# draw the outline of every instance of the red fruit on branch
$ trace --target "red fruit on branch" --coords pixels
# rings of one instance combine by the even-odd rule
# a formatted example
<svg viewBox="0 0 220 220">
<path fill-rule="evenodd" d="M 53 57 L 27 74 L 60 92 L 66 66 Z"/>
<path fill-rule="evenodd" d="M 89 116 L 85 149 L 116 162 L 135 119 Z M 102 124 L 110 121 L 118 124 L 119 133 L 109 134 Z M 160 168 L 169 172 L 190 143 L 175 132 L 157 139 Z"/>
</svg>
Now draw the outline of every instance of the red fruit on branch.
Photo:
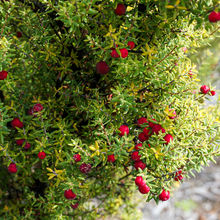
<svg viewBox="0 0 220 220">
<path fill-rule="evenodd" d="M 145 183 L 143 179 L 143 177 L 139 176 L 137 176 L 135 180 L 135 184 L 138 186 L 145 185 Z"/>
<path fill-rule="evenodd" d="M 214 11 L 212 11 L 209 15 L 208 17 L 210 22 L 214 23 L 215 22 L 219 21 L 219 13 L 218 13 Z"/>
<path fill-rule="evenodd" d="M 77 209 L 79 205 L 78 203 L 74 203 L 76 204 L 71 204 L 71 208 L 73 209 Z"/>
<path fill-rule="evenodd" d="M 16 128 L 22 128 L 23 127 L 23 123 L 18 119 L 20 118 L 14 118 L 11 122 L 11 126 L 14 128 L 18 127 Z"/>
<path fill-rule="evenodd" d="M 162 127 L 160 124 L 154 124 L 152 128 L 152 132 L 153 134 L 156 133 L 158 135 L 161 130 L 163 134 L 164 132 L 165 134 L 165 129 L 163 128 Z"/>
<path fill-rule="evenodd" d="M 91 169 L 92 165 L 91 167 L 91 164 L 88 164 L 84 163 L 82 164 L 81 164 L 80 168 L 79 168 L 82 173 L 89 173 Z"/>
<path fill-rule="evenodd" d="M 135 47 L 135 43 L 133 41 L 129 41 L 127 45 L 128 45 L 129 48 L 130 46 L 130 50 L 133 50 Z"/>
<path fill-rule="evenodd" d="M 121 56 L 122 58 L 126 58 L 128 55 L 128 50 L 125 48 L 121 49 L 120 50 Z"/>
<path fill-rule="evenodd" d="M 177 173 L 176 171 L 175 178 L 174 177 L 175 181 L 182 180 L 183 178 L 182 174 L 181 176 L 182 170 L 179 170 Z"/>
<path fill-rule="evenodd" d="M 74 157 L 72 158 L 76 161 L 74 162 L 77 162 L 81 161 L 81 155 L 80 154 L 76 154 L 72 156 Z"/>
<path fill-rule="evenodd" d="M 140 161 L 141 155 L 140 156 L 138 151 L 134 151 L 131 156 L 131 159 L 135 161 Z"/>
<path fill-rule="evenodd" d="M 25 140 L 26 139 L 18 139 L 17 141 L 16 139 L 16 144 L 20 146 L 22 146 Z"/>
<path fill-rule="evenodd" d="M 146 164 L 141 161 L 136 161 L 134 164 L 135 169 L 138 170 L 139 167 L 141 169 L 144 170 L 146 166 Z"/>
<path fill-rule="evenodd" d="M 213 96 L 217 93 L 214 91 L 209 91 L 211 92 L 211 96 Z"/>
<path fill-rule="evenodd" d="M 16 144 L 20 146 L 22 146 L 25 140 L 26 141 L 25 139 L 18 139 L 17 141 L 16 139 Z M 31 147 L 30 143 L 26 142 L 24 146 L 24 150 L 25 148 L 26 150 L 30 148 Z"/>
<path fill-rule="evenodd" d="M 140 147 L 142 147 L 142 143 L 138 143 L 135 147 L 136 150 L 140 150 Z"/>
<path fill-rule="evenodd" d="M 137 123 L 140 128 L 142 124 L 147 123 L 148 123 L 147 118 L 143 117 L 142 117 L 138 119 L 137 122 Z"/>
<path fill-rule="evenodd" d="M 69 190 L 65 190 L 64 195 L 66 199 L 71 200 L 75 199 L 76 198 L 76 194 L 74 193 L 73 192 L 71 189 L 67 189 Z"/>
<path fill-rule="evenodd" d="M 143 132 L 141 133 L 140 133 L 138 137 L 139 141 L 143 142 L 149 139 L 149 137 L 144 134 L 146 133 Z"/>
<path fill-rule="evenodd" d="M 159 196 L 159 200 L 163 201 L 167 201 L 170 197 L 170 192 L 169 191 L 165 191 L 164 188 L 162 192 Z"/>
<path fill-rule="evenodd" d="M 35 112 L 39 112 L 43 110 L 43 106 L 39 103 L 35 104 L 33 107 L 33 111 Z"/>
<path fill-rule="evenodd" d="M 111 55 L 111 57 L 115 58 L 119 58 L 120 56 L 115 49 L 113 49 L 110 55 Z"/>
<path fill-rule="evenodd" d="M 207 94 L 210 90 L 210 88 L 206 85 L 202 85 L 200 89 L 200 90 L 203 94 Z"/>
<path fill-rule="evenodd" d="M 10 163 L 10 165 L 8 167 L 8 171 L 11 173 L 16 173 L 17 172 L 17 168 L 15 163 Z"/>
<path fill-rule="evenodd" d="M 38 153 L 38 158 L 42 160 L 46 157 L 46 153 L 43 151 Z"/>
<path fill-rule="evenodd" d="M 170 143 L 170 141 L 173 141 L 173 136 L 169 134 L 166 134 L 164 138 L 164 140 L 167 142 L 165 143 L 166 145 Z"/>
<path fill-rule="evenodd" d="M 181 175 L 179 175 L 174 178 L 176 182 L 177 181 L 184 179 L 183 178 L 183 176 Z"/>
<path fill-rule="evenodd" d="M 115 14 L 120 16 L 125 14 L 126 12 L 126 6 L 123 4 L 121 4 L 119 3 L 116 8 L 115 10 Z"/>
<path fill-rule="evenodd" d="M 147 194 L 150 190 L 150 186 L 149 188 L 146 184 L 144 185 L 140 185 L 139 188 L 140 193 L 145 194 Z"/>
<path fill-rule="evenodd" d="M 96 72 L 100 74 L 104 74 L 103 75 L 108 73 L 109 72 L 109 68 L 108 64 L 104 61 L 101 61 L 97 63 L 96 66 Z"/>
<path fill-rule="evenodd" d="M 107 158 L 108 162 L 113 162 L 111 163 L 115 162 L 115 158 L 113 153 L 112 155 L 108 155 L 108 160 Z"/>
<path fill-rule="evenodd" d="M 119 133 L 120 136 L 124 136 L 126 132 L 127 136 L 129 133 L 129 129 L 127 125 L 121 125 L 119 129 L 121 133 Z"/>
<path fill-rule="evenodd" d="M 0 80 L 3 80 L 7 78 L 8 72 L 3 70 L 4 71 L 0 71 Z"/>
</svg>

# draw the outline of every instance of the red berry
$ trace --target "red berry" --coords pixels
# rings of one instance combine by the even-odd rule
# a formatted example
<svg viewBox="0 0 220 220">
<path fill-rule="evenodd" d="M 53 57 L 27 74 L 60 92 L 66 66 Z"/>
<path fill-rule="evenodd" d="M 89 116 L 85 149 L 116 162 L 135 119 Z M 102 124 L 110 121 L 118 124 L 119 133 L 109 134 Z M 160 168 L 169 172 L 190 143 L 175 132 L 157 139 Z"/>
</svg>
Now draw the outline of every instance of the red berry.
<svg viewBox="0 0 220 220">
<path fill-rule="evenodd" d="M 101 61 L 96 64 L 96 69 L 97 73 L 102 74 L 103 74 L 103 75 L 108 73 L 109 71 L 109 67 L 105 61 Z"/>
<path fill-rule="evenodd" d="M 138 143 L 135 147 L 136 150 L 140 150 L 140 147 L 142 147 L 142 143 Z"/>
<path fill-rule="evenodd" d="M 183 178 L 183 176 L 181 175 L 179 175 L 174 178 L 175 180 L 176 181 L 184 179 Z"/>
<path fill-rule="evenodd" d="M 133 41 L 129 41 L 127 45 L 129 46 L 127 47 L 130 47 L 131 51 L 133 48 L 134 50 L 135 44 Z"/>
<path fill-rule="evenodd" d="M 148 123 L 147 118 L 143 117 L 142 117 L 138 119 L 137 122 L 137 123 L 140 128 L 142 124 L 147 123 Z"/>
<path fill-rule="evenodd" d="M 16 35 L 17 35 L 18 38 L 21 38 L 22 36 L 22 32 L 18 31 Z"/>
<path fill-rule="evenodd" d="M 126 58 L 128 55 L 128 50 L 125 48 L 121 49 L 120 50 L 121 56 L 122 58 Z"/>
<path fill-rule="evenodd" d="M 15 163 L 10 163 L 10 165 L 8 167 L 8 171 L 11 173 L 16 173 L 17 172 L 17 168 Z"/>
<path fill-rule="evenodd" d="M 210 88 L 206 85 L 202 85 L 200 89 L 200 90 L 203 94 L 207 94 L 210 90 Z"/>
<path fill-rule="evenodd" d="M 113 153 L 112 155 L 108 155 L 108 160 L 107 158 L 108 162 L 113 162 L 111 163 L 115 162 L 115 158 Z"/>
<path fill-rule="evenodd" d="M 159 196 L 159 199 L 163 201 L 167 201 L 170 197 L 170 192 L 169 191 L 165 191 L 164 188 L 162 192 Z"/>
<path fill-rule="evenodd" d="M 119 129 L 121 133 L 119 133 L 120 136 L 124 136 L 126 132 L 127 136 L 129 133 L 129 129 L 127 125 L 121 125 Z"/>
<path fill-rule="evenodd" d="M 174 119 L 176 117 L 176 113 L 175 110 L 171 109 L 168 110 L 171 111 L 172 111 L 173 116 L 169 116 L 170 119 Z"/>
<path fill-rule="evenodd" d="M 142 177 L 141 176 L 137 176 L 135 180 L 135 184 L 138 186 L 145 185 L 145 183 Z"/>
<path fill-rule="evenodd" d="M 16 139 L 16 144 L 20 146 L 22 146 L 25 140 L 26 139 L 18 139 L 17 141 Z"/>
<path fill-rule="evenodd" d="M 183 178 L 182 174 L 181 176 L 182 170 L 180 170 L 176 172 L 175 176 L 174 180 L 175 178 L 175 181 L 182 180 Z"/>
<path fill-rule="evenodd" d="M 77 162 L 81 161 L 81 155 L 80 154 L 76 154 L 72 156 L 74 157 L 72 158 L 76 161 L 74 162 Z"/>
<path fill-rule="evenodd" d="M 151 130 L 147 129 L 150 127 L 147 127 L 143 129 L 143 134 L 144 132 L 145 136 L 150 136 L 151 134 Z"/>
<path fill-rule="evenodd" d="M 134 164 L 135 169 L 138 170 L 139 167 L 141 169 L 144 170 L 146 166 L 146 164 L 141 161 L 136 161 Z"/>
<path fill-rule="evenodd" d="M 165 129 L 163 128 L 162 127 L 160 124 L 154 124 L 152 128 L 152 133 L 156 133 L 158 135 L 161 130 L 163 134 L 164 132 L 165 134 Z"/>
<path fill-rule="evenodd" d="M 180 170 L 176 172 L 176 175 L 178 175 L 182 173 L 182 170 Z"/>
<path fill-rule="evenodd" d="M 213 23 L 218 21 L 219 19 L 219 15 L 217 14 L 220 14 L 214 11 L 212 11 L 209 15 L 208 19 L 209 17 L 209 21 Z"/>
<path fill-rule="evenodd" d="M 141 133 L 140 133 L 138 137 L 139 141 L 143 142 L 149 139 L 148 135 L 147 137 L 143 132 Z"/>
<path fill-rule="evenodd" d="M 22 146 L 25 140 L 26 139 L 18 139 L 17 141 L 16 139 L 16 144 L 20 146 Z M 30 148 L 31 147 L 30 143 L 26 142 L 24 146 L 24 150 L 25 148 L 26 150 Z"/>
<path fill-rule="evenodd" d="M 115 10 L 115 14 L 120 16 L 125 14 L 126 10 L 126 6 L 123 4 L 118 4 Z"/>
<path fill-rule="evenodd" d="M 78 208 L 79 204 L 77 203 L 73 204 L 71 204 L 71 208 L 75 209 Z"/>
<path fill-rule="evenodd" d="M 134 151 L 131 156 L 131 159 L 135 161 L 140 161 L 141 155 L 140 156 L 138 151 Z"/>
<path fill-rule="evenodd" d="M 18 119 L 20 118 L 14 118 L 11 123 L 11 126 L 14 128 L 18 127 L 16 128 L 22 128 L 23 127 L 23 123 Z"/>
<path fill-rule="evenodd" d="M 217 93 L 215 91 L 211 91 L 211 95 L 213 96 Z"/>
<path fill-rule="evenodd" d="M 119 58 L 120 56 L 115 49 L 113 49 L 110 55 L 111 55 L 111 57 L 115 58 Z"/>
<path fill-rule="evenodd" d="M 76 195 L 77 194 L 73 193 L 74 192 L 70 189 L 66 190 L 65 189 L 64 195 L 66 199 L 71 200 L 75 199 Z"/>
<path fill-rule="evenodd" d="M 164 140 L 167 142 L 165 143 L 166 145 L 170 143 L 170 141 L 173 141 L 173 136 L 169 134 L 166 134 L 164 138 Z"/>
<path fill-rule="evenodd" d="M 46 157 L 46 153 L 43 151 L 38 153 L 38 158 L 42 160 Z"/>
<path fill-rule="evenodd" d="M 43 106 L 39 103 L 38 103 L 33 106 L 33 110 L 34 112 L 38 112 L 43 110 Z"/>
<path fill-rule="evenodd" d="M 139 188 L 140 193 L 145 194 L 147 194 L 150 190 L 150 189 L 146 184 L 144 185 L 140 185 Z"/>
<path fill-rule="evenodd" d="M 0 71 L 0 80 L 3 80 L 7 78 L 8 72 L 3 70 L 4 71 Z"/>
<path fill-rule="evenodd" d="M 91 164 L 88 164 L 84 163 L 82 164 L 81 164 L 80 168 L 79 168 L 82 173 L 89 173 L 91 169 L 92 165 L 91 167 Z"/>
</svg>

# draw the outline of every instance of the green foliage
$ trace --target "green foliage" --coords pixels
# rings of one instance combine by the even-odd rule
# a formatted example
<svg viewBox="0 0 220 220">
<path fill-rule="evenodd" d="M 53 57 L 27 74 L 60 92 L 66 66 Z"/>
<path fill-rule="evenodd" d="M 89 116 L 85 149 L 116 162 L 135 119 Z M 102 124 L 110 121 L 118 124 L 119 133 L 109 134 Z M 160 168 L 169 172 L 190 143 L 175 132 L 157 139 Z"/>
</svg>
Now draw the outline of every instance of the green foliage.
<svg viewBox="0 0 220 220">
<path fill-rule="evenodd" d="M 151 191 L 142 199 L 148 201 L 154 199 L 157 203 L 162 189 L 173 191 L 175 173 L 181 169 L 185 178 L 194 170 L 200 171 L 202 165 L 207 165 L 210 160 L 219 155 L 219 109 L 212 107 L 212 112 L 204 108 L 202 103 L 207 95 L 201 94 L 195 66 L 188 57 L 188 52 L 194 53 L 197 48 L 205 46 L 218 35 L 219 25 L 208 21 L 208 16 L 211 11 L 219 9 L 218 0 L 165 1 L 149 0 L 126 0 L 127 10 L 124 16 L 115 15 L 114 10 L 120 1 L 74 0 L 38 0 L 34 1 L 20 0 L 1 1 L 0 6 L 1 19 L 0 24 L 0 70 L 8 71 L 8 78 L 0 81 L 0 129 L 0 153 L 1 167 L 0 216 L 9 219 L 19 215 L 24 219 L 98 219 L 110 215 L 116 216 L 120 208 L 123 220 L 131 216 L 136 205 L 131 198 L 139 193 L 134 183 L 136 175 L 142 175 Z M 138 139 L 138 135 L 144 129 L 137 126 L 137 120 L 141 117 L 145 117 L 152 122 L 154 118 L 175 139 L 166 146 L 163 133 L 153 134 L 144 144 L 140 152 L 142 161 L 147 165 L 144 170 L 135 170 L 130 156 Z M 114 58 L 110 57 L 111 49 L 117 45 L 119 49 L 127 48 L 129 53 L 127 58 Z M 105 75 L 96 74 L 96 64 L 103 59 L 110 67 L 110 71 Z M 10 125 L 11 120 L 17 116 L 24 124 L 24 128 L 13 129 Z M 37 103 L 41 103 L 44 109 L 33 116 L 26 112 Z M 31 145 L 31 149 L 25 150 L 16 144 L 17 139 L 26 139 Z M 127 124 L 130 130 L 129 135 L 120 137 L 118 128 L 123 124 Z M 69 201 L 63 196 L 66 189 L 71 189 L 77 195 L 75 200 Z M 79 166 L 84 162 L 92 165 L 91 171 L 87 174 L 80 172 Z M 14 161 L 19 171 L 15 174 L 8 173 L 7 166 Z M 132 50 L 128 50 L 127 41 L 134 41 L 136 47 Z M 112 163 L 107 161 L 107 155 L 115 154 L 116 161 Z M 81 154 L 82 161 L 76 163 L 73 158 L 73 154 Z M 41 161 L 36 155 L 43 150 L 47 157 Z M 174 119 L 169 119 L 174 114 L 168 110 L 173 108 L 178 116 Z M 73 210 L 69 205 L 79 203 L 78 208 Z M 16 36 L 17 31 L 22 33 L 21 37 Z M 189 75 L 190 69 L 193 75 Z"/>
</svg>

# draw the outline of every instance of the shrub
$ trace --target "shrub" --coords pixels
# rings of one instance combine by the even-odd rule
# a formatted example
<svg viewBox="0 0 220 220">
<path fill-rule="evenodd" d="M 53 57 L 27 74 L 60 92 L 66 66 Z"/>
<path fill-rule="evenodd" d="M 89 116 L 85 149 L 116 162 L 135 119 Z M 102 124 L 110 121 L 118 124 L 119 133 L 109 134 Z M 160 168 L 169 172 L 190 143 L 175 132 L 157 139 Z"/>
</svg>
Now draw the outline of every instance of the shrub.
<svg viewBox="0 0 220 220">
<path fill-rule="evenodd" d="M 204 99 L 210 96 L 213 89 L 210 85 L 204 85 L 209 90 L 202 94 L 196 70 L 187 55 L 189 51 L 208 44 L 214 37 L 218 29 L 218 7 L 217 0 L 200 1 L 196 0 L 168 1 L 135 1 L 127 0 L 122 3 L 118 1 L 92 1 L 38 0 L 34 1 L 18 0 L 1 1 L 0 76 L 0 118 L 1 192 L 0 202 L 1 209 L 0 216 L 9 219 L 17 215 L 24 219 L 64 219 L 73 217 L 75 219 L 95 219 L 114 214 L 120 209 L 131 216 L 136 205 L 131 200 L 132 195 L 143 193 L 147 202 L 153 199 L 157 202 L 169 199 L 176 180 L 183 181 L 194 170 L 200 171 L 202 165 L 207 165 L 209 161 L 219 154 L 218 142 L 219 134 L 217 118 L 218 110 L 211 112 L 201 106 Z M 142 177 L 145 186 L 136 186 L 135 181 L 137 176 Z M 214 20 L 210 21 L 209 13 L 216 11 Z"/>
</svg>

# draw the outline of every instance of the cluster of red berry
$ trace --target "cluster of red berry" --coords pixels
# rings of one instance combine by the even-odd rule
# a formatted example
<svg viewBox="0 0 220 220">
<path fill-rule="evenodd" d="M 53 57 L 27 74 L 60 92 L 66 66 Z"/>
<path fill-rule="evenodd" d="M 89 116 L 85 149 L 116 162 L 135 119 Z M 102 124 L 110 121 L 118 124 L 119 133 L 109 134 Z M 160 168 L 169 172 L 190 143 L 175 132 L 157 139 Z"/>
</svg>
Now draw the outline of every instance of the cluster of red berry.
<svg viewBox="0 0 220 220">
<path fill-rule="evenodd" d="M 206 94 L 208 94 L 210 91 L 210 95 L 213 96 L 217 93 L 216 92 L 212 90 L 211 92 L 210 88 L 206 85 L 202 85 L 200 89 L 201 93 Z"/>
<path fill-rule="evenodd" d="M 69 200 L 74 200 L 76 198 L 76 194 L 74 193 L 73 192 L 71 189 L 67 189 L 69 190 L 65 190 L 64 195 L 65 198 Z M 78 207 L 79 203 L 74 203 L 76 204 L 71 204 L 71 206 L 74 210 L 75 209 Z"/>
<path fill-rule="evenodd" d="M 33 106 L 33 107 L 29 109 L 28 113 L 31 115 L 33 115 L 37 116 L 37 113 L 43 110 L 43 106 L 39 103 L 38 103 Z M 24 126 L 23 122 L 18 118 L 16 116 L 11 122 L 11 126 L 16 129 L 17 128 L 23 128 Z M 17 139 L 16 142 L 17 145 L 20 146 L 24 146 L 24 149 L 27 150 L 31 147 L 31 145 L 27 140 L 23 139 Z M 8 171 L 11 173 L 16 173 L 17 171 L 16 163 L 12 162 L 8 167 Z M 46 157 L 46 153 L 43 151 L 38 153 L 38 158 L 42 160 L 43 159 Z"/>
<path fill-rule="evenodd" d="M 104 75 L 108 73 L 110 69 L 108 65 L 105 61 L 101 61 L 96 64 L 96 72 L 100 74 Z M 118 53 L 116 49 L 115 48 L 111 48 L 111 54 L 110 52 L 111 57 L 116 58 L 121 58 L 119 57 L 126 58 L 128 55 L 128 50 L 125 48 L 119 49 L 120 55 Z M 134 49 L 135 45 L 136 44 L 132 41 L 128 41 L 127 45 L 130 49 L 130 50 Z M 118 46 L 119 45 L 114 46 L 117 48 Z"/>
<path fill-rule="evenodd" d="M 126 58 L 128 55 L 128 50 L 125 48 L 119 49 L 120 54 L 118 53 L 116 49 L 118 46 L 119 45 L 115 45 L 115 48 L 111 48 L 111 54 L 110 52 L 111 57 L 116 58 L 121 58 L 119 57 Z M 108 65 L 105 61 L 101 61 L 96 64 L 96 72 L 103 75 L 108 73 L 110 69 Z M 115 14 L 120 16 L 125 14 L 126 12 L 126 6 L 123 4 L 121 4 L 119 3 L 116 8 L 115 10 Z M 133 50 L 135 47 L 135 43 L 132 41 L 128 41 L 127 45 L 130 50 Z"/>
<path fill-rule="evenodd" d="M 143 125 L 149 125 L 142 130 L 142 132 L 138 135 L 138 139 L 141 143 L 136 144 L 135 151 L 131 153 L 131 158 L 134 162 L 134 166 L 137 171 L 140 167 L 143 171 L 146 167 L 146 165 L 141 159 L 141 155 L 139 151 L 142 147 L 142 143 L 150 138 L 154 134 L 159 135 L 160 132 L 165 133 L 165 129 L 159 124 L 150 122 L 144 117 L 137 120 L 138 127 L 142 128 Z M 146 184 L 142 176 L 137 176 L 135 180 L 135 184 L 137 185 L 139 190 L 141 194 L 146 194 L 150 191 L 150 187 Z M 119 45 L 115 45 L 115 48 L 111 48 L 111 57 L 116 58 L 126 58 L 128 55 L 128 51 L 126 48 L 116 49 Z M 108 65 L 105 61 L 101 61 L 96 64 L 96 69 L 97 73 L 102 74 L 107 74 L 110 69 Z M 28 114 L 37 117 L 35 113 L 39 112 L 43 110 L 43 106 L 39 103 L 36 103 L 33 107 L 29 109 Z M 126 6 L 123 4 L 118 4 L 115 10 L 115 14 L 119 16 L 125 15 L 126 11 Z M 209 14 L 209 22 L 216 22 L 220 20 L 220 13 L 214 11 Z M 24 149 L 28 150 L 32 146 L 24 139 L 16 139 L 16 144 L 20 146 L 24 146 Z M 92 167 L 91 164 L 82 163 L 79 168 L 82 173 L 89 173 Z M 69 200 L 73 200 L 76 198 L 76 194 L 70 189 L 64 191 L 65 198 Z M 11 123 L 12 128 L 23 128 L 23 124 L 19 118 L 14 118 Z M 129 127 L 126 125 L 121 125 L 119 129 L 120 133 L 119 134 L 120 136 L 129 135 Z M 170 195 L 169 191 L 165 191 L 164 188 L 162 192 L 159 196 L 159 200 L 165 201 L 169 199 Z M 210 87 L 203 85 L 199 90 L 204 94 L 210 93 L 212 96 L 215 95 L 215 91 L 210 91 Z M 8 167 L 8 171 L 11 173 L 16 173 L 17 169 L 16 165 L 13 161 Z M 163 137 L 166 145 L 173 141 L 173 137 L 171 134 L 167 134 Z M 183 179 L 182 172 L 180 169 L 175 175 L 175 180 L 178 181 Z M 3 80 L 7 78 L 8 72 L 4 70 L 0 72 L 0 80 Z M 135 49 L 135 44 L 132 40 L 127 43 L 127 47 L 131 50 Z M 116 159 L 113 153 L 112 155 L 108 155 L 108 162 L 114 163 Z M 73 157 L 76 163 L 81 161 L 81 154 L 76 154 Z M 43 159 L 46 157 L 46 153 L 43 151 L 38 153 L 39 159 Z M 70 205 L 73 209 L 77 208 L 79 204 L 77 203 Z M 176 112 L 172 110 L 174 115 L 169 117 L 173 120 L 176 116 Z M 22 33 L 17 31 L 17 36 L 18 38 L 22 37 Z M 151 147 L 149 143 L 147 147 Z"/>
<path fill-rule="evenodd" d="M 150 190 L 150 187 L 148 186 L 147 185 L 143 179 L 143 177 L 139 176 L 137 176 L 135 180 L 135 184 L 138 186 L 139 192 L 143 194 L 147 194 Z M 163 188 L 163 190 L 160 194 L 159 196 L 159 200 L 164 201 L 168 200 L 170 197 L 170 193 L 169 191 L 165 191 Z"/>
<path fill-rule="evenodd" d="M 92 167 L 91 164 L 87 163 L 82 163 L 79 168 L 82 173 L 89 173 Z M 64 195 L 65 198 L 69 200 L 74 200 L 76 198 L 76 194 L 74 193 L 73 192 L 71 189 L 67 189 L 69 190 L 65 190 Z M 77 154 L 73 155 L 73 158 L 75 162 L 80 162 L 81 160 L 81 156 L 80 154 Z M 79 203 L 78 202 L 74 204 L 71 204 L 71 206 L 74 210 L 75 209 L 78 207 Z"/>
<path fill-rule="evenodd" d="M 164 128 L 159 124 L 157 124 L 155 119 L 151 119 L 156 123 L 148 121 L 146 117 L 142 117 L 137 120 L 137 126 L 140 128 L 144 127 L 142 132 L 138 135 L 138 140 L 142 143 L 137 143 L 135 147 L 135 151 L 131 153 L 131 158 L 134 162 L 134 166 L 137 171 L 139 168 L 143 170 L 146 168 L 146 164 L 141 160 L 141 155 L 139 150 L 143 147 L 143 142 L 149 140 L 150 136 L 154 134 L 159 135 L 160 132 L 165 133 L 166 132 Z M 135 180 L 136 185 L 139 187 L 139 191 L 143 194 L 147 194 L 150 190 L 150 189 L 146 184 L 141 176 L 137 176 Z M 118 134 L 121 136 L 128 135 L 129 133 L 129 127 L 126 125 L 121 125 L 119 129 L 120 133 Z M 159 197 L 160 200 L 165 201 L 169 199 L 169 191 L 167 191 L 163 190 Z M 167 134 L 164 136 L 164 140 L 166 145 L 173 141 L 173 137 L 171 134 Z M 175 180 L 178 178 L 178 180 L 182 180 L 184 178 L 180 175 L 182 171 L 178 171 L 178 173 L 176 173 Z M 176 118 L 176 114 L 175 110 L 171 109 L 169 110 L 172 111 L 173 115 L 174 116 L 170 116 L 170 119 L 174 119 Z M 148 145 L 149 149 L 151 147 L 149 143 Z M 112 159 L 114 155 L 110 155 Z M 145 128 L 144 125 L 148 125 Z"/>
</svg>

